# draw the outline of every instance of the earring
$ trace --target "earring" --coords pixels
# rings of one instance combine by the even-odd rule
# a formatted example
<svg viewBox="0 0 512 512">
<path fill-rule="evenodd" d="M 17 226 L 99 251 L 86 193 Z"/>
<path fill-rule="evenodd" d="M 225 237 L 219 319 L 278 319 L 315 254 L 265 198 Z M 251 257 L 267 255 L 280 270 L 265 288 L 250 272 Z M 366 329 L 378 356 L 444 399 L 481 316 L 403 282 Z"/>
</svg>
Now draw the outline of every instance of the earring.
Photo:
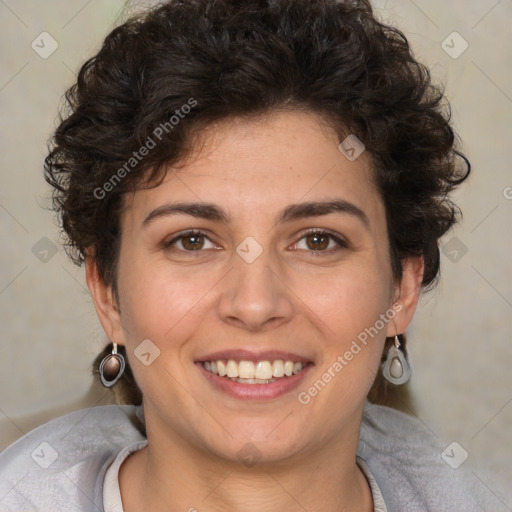
<svg viewBox="0 0 512 512">
<path fill-rule="evenodd" d="M 391 345 L 386 355 L 385 361 L 382 366 L 382 374 L 391 384 L 399 385 L 403 384 L 409 380 L 411 373 L 410 367 L 404 354 L 400 349 L 401 345 L 397 335 L 395 335 L 394 345 Z"/>
<path fill-rule="evenodd" d="M 112 343 L 112 352 L 104 357 L 101 362 L 99 368 L 99 373 L 101 381 L 104 386 L 109 388 L 115 385 L 124 373 L 125 367 L 125 360 L 122 354 L 118 353 L 116 343 Z"/>
</svg>

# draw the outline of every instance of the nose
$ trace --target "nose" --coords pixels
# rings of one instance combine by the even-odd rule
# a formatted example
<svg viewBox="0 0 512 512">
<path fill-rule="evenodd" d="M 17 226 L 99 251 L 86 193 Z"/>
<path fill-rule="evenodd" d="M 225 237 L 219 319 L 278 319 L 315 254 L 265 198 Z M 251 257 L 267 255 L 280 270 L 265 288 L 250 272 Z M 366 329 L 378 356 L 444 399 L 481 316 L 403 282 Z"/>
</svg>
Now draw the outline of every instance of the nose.
<svg viewBox="0 0 512 512">
<path fill-rule="evenodd" d="M 218 304 L 218 314 L 224 322 L 251 332 L 264 331 L 270 328 L 275 328 L 291 320 L 294 310 L 291 291 L 287 286 L 278 269 L 273 269 L 270 261 L 263 253 L 255 262 L 247 263 L 236 256 L 235 266 L 226 277 Z"/>
</svg>

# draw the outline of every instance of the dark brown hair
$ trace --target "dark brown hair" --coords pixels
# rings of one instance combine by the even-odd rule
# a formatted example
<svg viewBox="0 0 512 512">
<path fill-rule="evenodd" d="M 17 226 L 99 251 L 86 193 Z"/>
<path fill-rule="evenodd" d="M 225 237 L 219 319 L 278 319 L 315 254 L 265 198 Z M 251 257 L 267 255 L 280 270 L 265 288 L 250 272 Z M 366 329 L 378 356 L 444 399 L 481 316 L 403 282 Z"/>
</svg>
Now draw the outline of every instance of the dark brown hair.
<svg viewBox="0 0 512 512">
<path fill-rule="evenodd" d="M 116 266 L 120 241 L 119 215 L 125 193 L 156 184 L 164 177 L 164 165 L 178 163 L 193 149 L 192 136 L 210 123 L 232 117 L 247 117 L 268 114 L 277 109 L 298 109 L 318 114 L 335 128 L 341 141 L 349 134 L 355 134 L 363 143 L 373 165 L 374 176 L 385 204 L 392 266 L 396 279 L 401 278 L 401 260 L 411 256 L 422 256 L 426 265 L 422 286 L 433 286 L 439 271 L 439 239 L 457 220 L 458 211 L 448 194 L 469 175 L 469 162 L 455 147 L 449 107 L 445 102 L 442 89 L 432 83 L 428 69 L 415 60 L 405 36 L 398 30 L 376 20 L 368 1 L 302 0 L 173 0 L 114 29 L 106 38 L 100 51 L 82 66 L 76 84 L 66 93 L 68 109 L 55 133 L 51 149 L 45 161 L 45 178 L 54 188 L 53 204 L 60 217 L 69 256 L 78 264 L 83 262 L 89 249 L 96 259 L 101 278 L 116 289 Z M 151 143 L 156 143 L 142 159 L 133 155 Z"/>
</svg>

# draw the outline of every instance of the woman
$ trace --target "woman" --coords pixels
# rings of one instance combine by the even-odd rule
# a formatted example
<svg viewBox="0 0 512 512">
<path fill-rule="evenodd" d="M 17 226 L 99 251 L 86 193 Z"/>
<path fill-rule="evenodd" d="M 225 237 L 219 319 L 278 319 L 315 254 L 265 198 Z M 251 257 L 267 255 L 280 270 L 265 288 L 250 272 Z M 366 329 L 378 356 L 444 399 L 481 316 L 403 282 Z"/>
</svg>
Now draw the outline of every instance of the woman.
<svg viewBox="0 0 512 512">
<path fill-rule="evenodd" d="M 357 511 L 490 510 L 495 504 L 460 467 L 456 472 L 441 459 L 442 447 L 417 420 L 389 408 L 369 403 L 367 395 L 380 396 L 388 387 L 405 384 L 410 374 L 402 337 L 413 317 L 421 289 L 433 285 L 439 272 L 438 239 L 456 222 L 457 210 L 447 195 L 469 175 L 469 163 L 456 148 L 441 90 L 431 84 L 428 71 L 413 58 L 403 34 L 376 21 L 367 1 L 337 3 L 333 0 L 174 0 L 111 31 L 98 54 L 86 63 L 67 95 L 70 111 L 57 129 L 46 163 L 46 179 L 55 189 L 54 199 L 74 262 L 86 264 L 86 279 L 100 320 L 110 343 L 95 366 L 102 383 L 116 391 L 123 406 L 97 407 L 68 415 L 42 426 L 0 456 L 2 506 L 8 510 L 125 511 L 233 511 L 274 510 Z"/>
</svg>

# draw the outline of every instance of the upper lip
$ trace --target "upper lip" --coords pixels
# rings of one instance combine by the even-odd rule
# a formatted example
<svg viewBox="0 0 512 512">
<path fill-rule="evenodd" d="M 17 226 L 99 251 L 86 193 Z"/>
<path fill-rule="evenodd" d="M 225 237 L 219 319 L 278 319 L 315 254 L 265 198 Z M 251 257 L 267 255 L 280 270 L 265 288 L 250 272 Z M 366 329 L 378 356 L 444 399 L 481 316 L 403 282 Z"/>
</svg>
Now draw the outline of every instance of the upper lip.
<svg viewBox="0 0 512 512">
<path fill-rule="evenodd" d="M 281 360 L 305 363 L 311 362 L 311 359 L 294 353 L 276 350 L 254 351 L 246 349 L 232 349 L 219 351 L 202 356 L 196 359 L 196 362 L 213 361 L 221 360 L 250 361 L 255 362 L 268 360 L 269 361 Z"/>
</svg>

